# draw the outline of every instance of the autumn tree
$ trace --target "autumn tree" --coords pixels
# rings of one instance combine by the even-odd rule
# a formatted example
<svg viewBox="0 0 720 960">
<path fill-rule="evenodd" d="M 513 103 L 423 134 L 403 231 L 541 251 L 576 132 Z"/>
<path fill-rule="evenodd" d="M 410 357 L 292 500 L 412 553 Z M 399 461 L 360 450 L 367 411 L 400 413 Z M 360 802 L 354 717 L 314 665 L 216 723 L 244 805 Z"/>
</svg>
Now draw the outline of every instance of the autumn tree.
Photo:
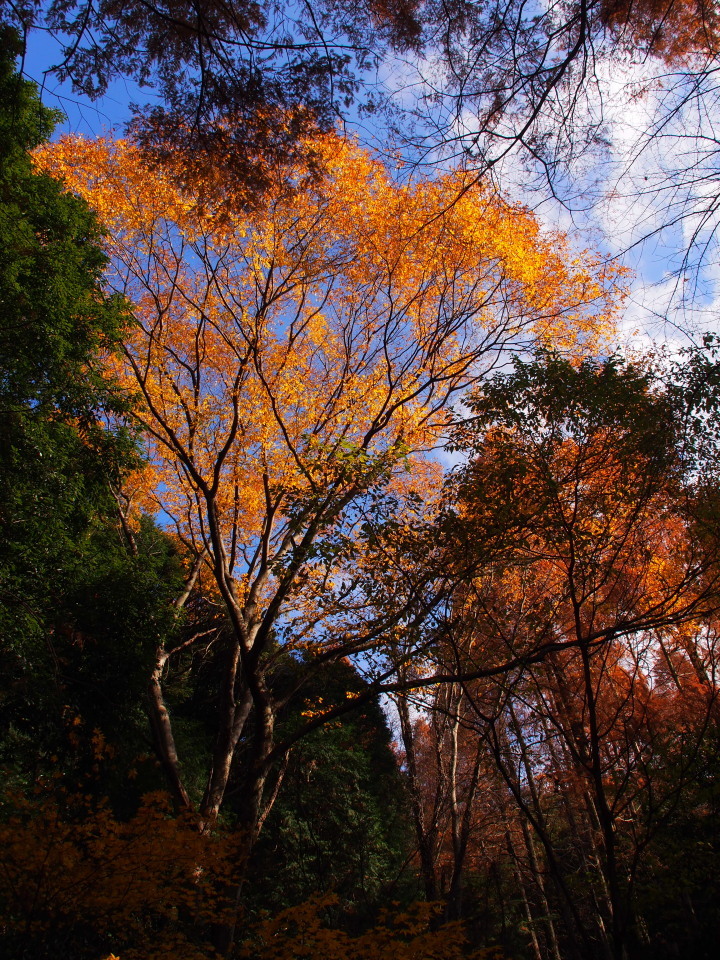
<svg viewBox="0 0 720 960">
<path fill-rule="evenodd" d="M 718 52 L 718 13 L 716 5 L 708 0 L 647 0 L 630 4 L 617 0 L 608 0 L 599 7 L 599 19 L 620 43 L 639 46 L 646 52 L 660 57 L 670 66 L 686 65 L 693 59 L 716 57 Z"/>
<path fill-rule="evenodd" d="M 445 899 L 447 916 L 457 918 L 463 916 L 463 892 L 467 863 L 471 855 L 470 844 L 480 802 L 479 794 L 485 792 L 487 785 L 487 751 L 465 716 L 469 706 L 460 680 L 453 683 L 442 683 L 432 689 L 430 698 L 414 696 L 408 691 L 400 691 L 394 697 L 399 719 L 404 765 L 408 777 L 420 870 L 428 902 Z"/>
<path fill-rule="evenodd" d="M 710 429 L 706 412 L 698 417 L 684 389 L 660 388 L 651 370 L 624 365 L 614 360 L 573 365 L 552 356 L 533 364 L 517 363 L 516 373 L 482 388 L 469 403 L 475 415 L 458 426 L 458 441 L 472 456 L 452 482 L 459 505 L 450 527 L 463 544 L 458 560 L 464 564 L 473 542 L 499 522 L 512 532 L 505 549 L 475 571 L 455 596 L 445 637 L 451 665 L 466 677 L 465 691 L 475 710 L 479 735 L 485 738 L 509 788 L 540 842 L 580 955 L 593 956 L 598 948 L 619 959 L 630 951 L 637 932 L 633 915 L 633 884 L 645 848 L 685 789 L 707 726 L 716 711 L 713 624 L 718 601 L 717 530 L 714 461 L 708 461 L 702 435 Z M 685 738 L 667 721 L 661 677 L 669 670 L 695 718 Z M 489 675 L 494 660 L 514 658 L 516 669 L 504 671 L 494 691 L 467 681 Z M 656 765 L 673 742 L 678 746 L 674 780 L 664 782 Z M 583 870 L 594 907 L 580 907 L 570 877 Z M 567 811 L 564 852 L 555 835 L 559 798 Z"/>
<path fill-rule="evenodd" d="M 191 577 L 209 584 L 230 623 L 217 702 L 217 730 L 200 810 L 209 822 L 219 813 L 239 741 L 249 735 L 240 821 L 253 834 L 264 815 L 264 790 L 269 772 L 288 747 L 275 741 L 274 729 L 283 701 L 272 696 L 270 678 L 280 650 L 307 657 L 304 679 L 343 657 L 377 649 L 381 638 L 404 611 L 380 614 L 356 587 L 364 518 L 387 494 L 423 488 L 425 468 L 415 455 L 436 444 L 447 426 L 450 401 L 496 362 L 502 351 L 551 338 L 570 347 L 589 343 L 611 321 L 613 285 L 591 266 L 568 258 L 559 237 L 544 237 L 530 214 L 477 187 L 449 206 L 463 182 L 455 174 L 412 187 L 396 187 L 386 170 L 350 142 L 330 136 L 315 147 L 324 154 L 325 178 L 289 190 L 282 176 L 262 213 L 249 219 L 230 192 L 218 210 L 179 190 L 168 177 L 151 175 L 133 144 L 68 140 L 37 159 L 92 203 L 108 229 L 109 285 L 132 301 L 136 322 L 117 373 L 142 397 L 135 414 L 146 438 L 150 467 L 136 491 L 137 503 L 161 511 L 194 561 Z M 149 690 L 156 745 L 181 806 L 190 804 L 162 692 L 163 669 L 172 653 L 160 647 Z"/>
<path fill-rule="evenodd" d="M 348 120 L 359 105 L 384 129 L 380 116 L 386 114 L 416 160 L 456 150 L 483 176 L 511 151 L 533 164 L 538 160 L 556 187 L 563 164 L 603 138 L 598 64 L 614 59 L 655 57 L 698 78 L 717 54 L 717 15 L 714 4 L 705 0 L 603 0 L 548 4 L 540 11 L 521 2 L 402 0 L 353 7 L 338 0 L 325 0 L 315 7 L 277 2 L 261 6 L 244 0 L 203 0 L 193 3 L 89 3 L 32 0 L 21 5 L 5 4 L 3 16 L 26 35 L 39 28 L 56 36 L 63 52 L 48 72 L 71 81 L 77 91 L 95 98 L 117 77 L 129 77 L 152 90 L 161 103 L 135 110 L 134 129 L 151 155 L 162 162 L 182 157 L 185 177 L 218 170 L 256 192 L 266 186 L 265 159 L 280 161 L 311 155 L 309 133 L 331 130 L 337 119 Z M 400 102 L 374 73 L 380 66 L 407 79 Z"/>
</svg>

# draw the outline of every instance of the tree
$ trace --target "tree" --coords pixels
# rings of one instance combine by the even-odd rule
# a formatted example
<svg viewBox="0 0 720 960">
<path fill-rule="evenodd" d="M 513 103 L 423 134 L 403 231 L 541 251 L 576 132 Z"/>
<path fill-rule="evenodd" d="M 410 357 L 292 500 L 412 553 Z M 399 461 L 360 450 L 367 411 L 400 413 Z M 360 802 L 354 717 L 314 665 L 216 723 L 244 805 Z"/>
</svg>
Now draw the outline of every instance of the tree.
<svg viewBox="0 0 720 960">
<path fill-rule="evenodd" d="M 150 465 L 144 502 L 162 511 L 195 561 L 194 574 L 206 579 L 229 620 L 215 742 L 200 811 L 210 821 L 220 810 L 238 744 L 253 714 L 240 819 L 252 837 L 263 817 L 263 793 L 269 770 L 290 745 L 274 742 L 278 703 L 268 683 L 278 642 L 285 653 L 308 653 L 306 678 L 345 656 L 371 652 L 404 611 L 383 616 L 356 590 L 364 516 L 424 481 L 421 460 L 410 474 L 411 456 L 437 443 L 446 425 L 449 401 L 496 362 L 502 350 L 554 337 L 558 343 L 587 344 L 610 323 L 615 292 L 592 267 L 566 258 L 559 237 L 544 238 L 530 214 L 477 187 L 449 206 L 461 183 L 455 174 L 411 188 L 395 186 L 384 168 L 349 142 L 332 136 L 316 144 L 327 170 L 324 179 L 305 181 L 302 167 L 294 174 L 303 190 L 289 189 L 282 170 L 261 214 L 248 217 L 230 191 L 218 209 L 177 188 L 169 177 L 151 176 L 133 144 L 68 140 L 37 158 L 92 202 L 109 229 L 110 286 L 133 301 L 137 323 L 126 346 L 123 374 L 143 398 L 135 414 L 146 435 Z M 175 773 L 173 783 L 179 803 L 189 803 L 159 682 L 168 652 L 158 650 L 153 708 L 158 751 Z"/>
<path fill-rule="evenodd" d="M 669 65 L 686 65 L 694 58 L 716 56 L 718 51 L 718 13 L 715 5 L 707 0 L 645 0 L 630 4 L 617 0 L 607 0 L 600 5 L 599 20 L 620 43 L 639 45 L 642 50 L 660 57 Z"/>
<path fill-rule="evenodd" d="M 401 901 L 418 896 L 413 876 L 407 868 L 410 839 L 405 785 L 392 750 L 390 729 L 377 700 L 366 703 L 358 710 L 325 725 L 299 740 L 281 764 L 282 776 L 273 786 L 279 790 L 257 845 L 249 871 L 253 882 L 246 887 L 245 902 L 248 910 L 278 911 L 309 900 L 319 892 L 331 890 L 337 899 L 334 911 L 355 930 L 362 930 L 390 900 Z M 278 737 L 303 725 L 304 715 L 321 701 L 325 709 L 347 703 L 347 697 L 363 693 L 366 685 L 348 662 L 338 662 L 306 684 L 278 720 Z M 293 688 L 298 667 L 290 657 L 279 663 L 274 684 Z M 232 812 L 231 782 L 225 809 Z"/>
<path fill-rule="evenodd" d="M 101 248 L 101 230 L 87 205 L 34 166 L 29 151 L 48 138 L 57 117 L 41 105 L 35 86 L 22 80 L 13 66 L 18 40 L 6 32 L 0 67 L 0 303 L 0 450 L 0 628 L 4 652 L 0 683 L 0 759 L 7 779 L 24 788 L 59 764 L 68 785 L 77 785 L 96 765 L 92 740 L 96 734 L 112 743 L 118 754 L 114 770 L 106 769 L 105 787 L 117 802 L 118 771 L 147 749 L 141 698 L 157 638 L 173 634 L 177 619 L 166 601 L 177 592 L 182 570 L 176 548 L 147 520 L 139 521 L 131 551 L 120 532 L 115 494 L 125 474 L 139 465 L 138 451 L 124 417 L 128 401 L 118 382 L 105 369 L 100 357 L 116 350 L 129 318 L 124 302 L 103 292 L 100 280 L 107 259 Z M 124 789 L 122 801 L 131 811 L 134 793 Z"/>
<path fill-rule="evenodd" d="M 111 434 L 99 425 L 106 410 L 121 409 L 121 396 L 93 365 L 99 350 L 118 340 L 125 318 L 120 304 L 102 293 L 99 280 L 105 259 L 99 245 L 100 230 L 86 204 L 65 192 L 53 178 L 34 170 L 28 151 L 48 137 L 57 116 L 41 106 L 34 86 L 22 80 L 13 68 L 18 39 L 5 30 L 0 65 L 1 110 L 0 183 L 2 210 L 0 217 L 0 301 L 3 305 L 0 332 L 0 444 L 3 450 L 0 471 L 0 599 L 2 603 L 0 621 L 6 653 L 3 666 L 4 736 L 23 738 L 47 724 L 47 714 L 31 710 L 35 690 L 47 697 L 58 680 L 47 648 L 68 594 L 77 584 L 80 568 L 91 559 L 93 549 L 83 550 L 96 519 L 112 509 L 106 483 L 129 458 L 130 446 L 120 432 Z M 13 717 L 18 695 L 24 705 Z"/>
<path fill-rule="evenodd" d="M 412 718 L 413 697 L 406 691 L 400 691 L 394 698 L 398 710 L 405 765 L 409 782 L 421 872 L 428 901 L 433 902 L 441 897 L 447 901 L 446 915 L 456 918 L 462 916 L 462 892 L 477 794 L 487 771 L 483 769 L 484 751 L 480 740 L 473 738 L 468 742 L 464 736 L 466 704 L 461 682 L 438 685 L 432 692 L 432 700 L 426 704 L 421 698 L 416 706 L 419 716 Z"/>
<path fill-rule="evenodd" d="M 686 788 L 710 720 L 716 713 L 717 690 L 709 672 L 715 659 L 712 625 L 718 605 L 717 521 L 714 470 L 702 438 L 712 427 L 688 407 L 683 388 L 660 388 L 651 371 L 618 363 L 586 361 L 576 367 L 551 355 L 539 363 L 517 363 L 515 375 L 497 378 L 478 392 L 469 404 L 475 415 L 458 426 L 457 440 L 472 457 L 451 483 L 459 508 L 450 521 L 462 566 L 482 530 L 504 525 L 511 532 L 504 549 L 476 568 L 454 597 L 451 622 L 443 639 L 449 664 L 464 678 L 481 677 L 496 659 L 517 661 L 515 671 L 504 670 L 496 685 L 464 686 L 480 729 L 512 794 L 540 840 L 581 956 L 594 956 L 596 939 L 611 957 L 624 958 L 636 933 L 633 911 L 634 883 L 644 850 Z M 692 721 L 687 736 L 679 737 L 661 680 L 666 663 Z M 575 875 L 584 868 L 594 906 L 581 908 Z M 564 841 L 556 836 L 558 796 L 568 809 Z M 661 768 L 674 751 L 673 778 L 665 782 Z M 593 930 L 599 914 L 608 925 Z"/>
</svg>

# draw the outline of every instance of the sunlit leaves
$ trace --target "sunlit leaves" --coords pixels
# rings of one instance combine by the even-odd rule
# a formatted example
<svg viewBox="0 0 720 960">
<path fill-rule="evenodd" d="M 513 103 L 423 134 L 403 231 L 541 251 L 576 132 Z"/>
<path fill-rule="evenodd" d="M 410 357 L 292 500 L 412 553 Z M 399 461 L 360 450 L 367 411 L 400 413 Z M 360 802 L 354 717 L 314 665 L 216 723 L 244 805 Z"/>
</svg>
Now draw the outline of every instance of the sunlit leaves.
<svg viewBox="0 0 720 960">
<path fill-rule="evenodd" d="M 408 453 L 434 445 L 447 422 L 446 408 L 453 395 L 497 360 L 500 351 L 550 339 L 573 350 L 587 349 L 611 329 L 616 296 L 613 278 L 599 270 L 590 259 L 572 262 L 560 237 L 543 235 L 531 214 L 452 174 L 411 187 L 394 182 L 388 170 L 351 142 L 331 135 L 315 144 L 325 173 L 292 190 L 281 178 L 254 216 L 229 191 L 223 204 L 214 207 L 177 188 L 169 175 L 149 170 L 132 143 L 67 139 L 37 159 L 90 201 L 108 229 L 109 283 L 133 302 L 137 325 L 127 345 L 122 377 L 144 397 L 139 410 L 157 472 L 157 505 L 173 517 L 184 536 L 200 546 L 204 536 L 201 501 L 211 495 L 222 524 L 225 548 L 233 556 L 258 542 L 271 504 L 310 503 L 330 492 L 341 498 L 407 468 Z"/>
</svg>

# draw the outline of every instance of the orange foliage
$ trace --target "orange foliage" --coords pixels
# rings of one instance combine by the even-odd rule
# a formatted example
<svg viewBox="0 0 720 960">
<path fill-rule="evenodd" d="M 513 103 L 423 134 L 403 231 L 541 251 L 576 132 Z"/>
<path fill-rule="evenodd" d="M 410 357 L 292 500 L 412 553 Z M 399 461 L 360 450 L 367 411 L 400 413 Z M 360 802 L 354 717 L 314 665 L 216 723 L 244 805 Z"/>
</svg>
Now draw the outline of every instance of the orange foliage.
<svg viewBox="0 0 720 960">
<path fill-rule="evenodd" d="M 101 956 L 107 960 L 204 960 L 217 955 L 211 943 L 212 932 L 220 924 L 234 921 L 228 907 L 227 884 L 237 850 L 227 836 L 208 836 L 189 816 L 173 817 L 167 796 L 148 793 L 136 815 L 128 822 L 118 821 L 103 802 L 91 812 L 82 796 L 65 796 L 61 804 L 46 784 L 31 799 L 17 794 L 5 798 L 10 812 L 0 825 L 0 916 L 6 944 L 15 936 L 28 948 L 41 953 L 56 940 L 75 945 L 77 956 Z M 242 929 L 236 955 L 259 960 L 382 960 L 391 955 L 398 960 L 493 960 L 501 956 L 496 949 L 471 951 L 461 924 L 436 925 L 436 908 L 429 903 L 385 912 L 376 926 L 358 937 L 331 927 L 325 918 L 337 899 L 327 895 L 283 911 L 275 917 Z"/>
<path fill-rule="evenodd" d="M 312 143 L 322 177 L 283 170 L 253 212 L 229 183 L 222 201 L 207 202 L 213 191 L 184 192 L 170 172 L 151 171 L 140 150 L 131 142 L 69 138 L 38 153 L 37 162 L 88 200 L 107 229 L 108 283 L 131 302 L 136 321 L 114 373 L 138 399 L 135 415 L 144 430 L 149 466 L 131 494 L 135 503 L 172 521 L 188 553 L 213 578 L 233 626 L 233 650 L 223 691 L 247 687 L 266 720 L 257 727 L 255 785 L 246 780 L 244 822 L 256 825 L 274 744 L 274 709 L 263 679 L 272 644 L 279 640 L 287 650 L 321 651 L 334 659 L 384 643 L 378 609 L 355 584 L 367 558 L 363 521 L 374 497 L 392 492 L 392 514 L 411 524 L 416 504 L 437 492 L 422 455 L 440 442 L 450 423 L 450 403 L 487 372 L 507 349 L 524 350 L 547 342 L 576 355 L 594 348 L 612 332 L 619 276 L 586 255 L 573 259 L 562 236 L 543 234 L 533 215 L 456 172 L 410 185 L 396 182 L 388 169 L 351 141 L 332 135 Z M 209 821 L 218 815 L 246 712 L 233 694 L 222 707 L 225 733 L 218 737 L 201 808 Z M 174 789 L 186 804 L 165 715 L 155 725 Z M 158 651 L 154 707 L 160 716 L 160 678 L 167 654 Z"/>
<path fill-rule="evenodd" d="M 719 50 L 720 30 L 720 20 L 716 0 L 619 0 L 601 0 L 601 19 L 618 39 L 661 58 L 670 66 L 680 67 L 699 57 L 716 56 Z"/>
<path fill-rule="evenodd" d="M 336 904 L 335 897 L 324 896 L 287 910 L 260 926 L 252 940 L 245 943 L 238 956 L 247 960 L 387 960 L 390 956 L 396 960 L 501 960 L 502 952 L 496 948 L 471 950 L 461 924 L 453 923 L 438 926 L 430 922 L 436 918 L 437 908 L 432 904 L 418 904 L 403 913 L 396 904 L 397 913 L 386 911 L 379 924 L 364 934 L 354 938 L 341 930 L 332 930 L 322 919 L 323 910 Z"/>
<path fill-rule="evenodd" d="M 532 215 L 477 186 L 462 193 L 462 177 L 455 173 L 411 187 L 395 184 L 385 168 L 350 141 L 330 136 L 314 147 L 323 154 L 325 177 L 297 192 L 278 184 L 263 210 L 251 216 L 229 196 L 222 210 L 212 210 L 177 188 L 170 177 L 149 170 L 132 143 L 68 138 L 38 154 L 37 161 L 90 201 L 108 230 L 107 248 L 113 262 L 108 281 L 131 300 L 137 321 L 120 374 L 145 399 L 139 416 L 146 428 L 154 474 L 135 497 L 172 515 L 184 537 L 199 547 L 198 502 L 211 487 L 226 547 L 230 552 L 240 530 L 249 539 L 260 533 L 266 518 L 269 489 L 286 502 L 313 496 L 339 481 L 369 484 L 385 471 L 404 474 L 411 453 L 433 445 L 446 424 L 447 400 L 497 357 L 498 348 L 550 341 L 569 350 L 592 349 L 611 329 L 616 300 L 615 277 L 604 273 L 590 256 L 572 260 L 561 236 L 543 235 Z"/>
<path fill-rule="evenodd" d="M 6 798 L 7 813 L 0 824 L 0 903 L 6 944 L 15 936 L 27 947 L 34 943 L 38 955 L 55 940 L 75 945 L 78 956 L 111 949 L 127 960 L 205 960 L 213 954 L 209 941 L 211 925 L 222 921 L 221 896 L 231 867 L 232 849 L 226 838 L 203 835 L 190 817 L 175 818 L 165 794 L 147 794 L 135 816 L 128 822 L 118 821 L 105 803 L 91 809 L 91 797 L 60 795 L 51 784 L 38 787 L 34 797 L 15 795 Z"/>
<path fill-rule="evenodd" d="M 656 465 L 636 450 L 632 458 L 616 453 L 621 442 L 616 429 L 607 428 L 581 440 L 569 438 L 551 447 L 513 433 L 490 432 L 469 475 L 483 497 L 469 499 L 463 508 L 471 529 L 482 530 L 489 522 L 485 513 L 493 510 L 493 495 L 508 497 L 514 505 L 513 522 L 518 522 L 518 531 L 507 547 L 508 565 L 500 579 L 496 570 L 476 584 L 467 601 L 479 605 L 495 633 L 502 624 L 502 634 L 512 641 L 501 655 L 528 649 L 554 635 L 596 643 L 618 631 L 625 633 L 668 626 L 687 619 L 701 621 L 713 599 L 703 602 L 709 583 L 694 572 L 710 561 L 695 538 L 683 513 L 684 497 L 671 470 L 659 478 Z M 509 477 L 507 489 L 498 485 Z"/>
<path fill-rule="evenodd" d="M 455 595 L 448 658 L 479 674 L 497 664 L 501 677 L 465 685 L 464 691 L 476 709 L 468 725 L 478 739 L 483 737 L 522 814 L 540 837 L 554 877 L 572 882 L 575 902 L 592 902 L 618 945 L 624 941 L 636 872 L 648 843 L 663 828 L 662 810 L 677 802 L 698 775 L 696 763 L 701 744 L 717 714 L 716 630 L 720 560 L 703 488 L 688 469 L 676 411 L 664 411 L 658 394 L 645 394 L 654 404 L 639 420 L 628 392 L 614 398 L 607 378 L 603 384 L 603 405 L 583 407 L 583 399 L 570 391 L 543 395 L 548 383 L 527 379 L 519 396 L 508 385 L 483 423 L 488 425 L 473 443 L 473 421 L 460 425 L 474 457 L 459 476 L 459 514 L 470 544 L 495 536 L 498 548 Z M 593 881 L 575 886 L 580 864 L 601 872 L 606 893 L 594 902 Z M 526 839 L 528 871 L 541 891 L 532 843 Z M 460 570 L 468 561 L 463 553 L 456 558 Z M 501 669 L 515 658 L 515 670 Z M 504 419 L 504 401 L 513 413 Z"/>
</svg>

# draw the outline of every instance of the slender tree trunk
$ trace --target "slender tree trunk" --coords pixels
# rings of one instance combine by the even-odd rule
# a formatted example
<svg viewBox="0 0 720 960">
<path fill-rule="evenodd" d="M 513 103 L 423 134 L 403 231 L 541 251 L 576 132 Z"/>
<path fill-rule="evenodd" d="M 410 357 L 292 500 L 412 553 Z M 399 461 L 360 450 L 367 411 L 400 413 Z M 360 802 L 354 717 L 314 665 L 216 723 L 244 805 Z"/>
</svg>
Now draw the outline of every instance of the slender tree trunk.
<svg viewBox="0 0 720 960">
<path fill-rule="evenodd" d="M 453 869 L 447 901 L 447 919 L 460 919 L 462 915 L 462 902 L 465 861 L 472 828 L 472 820 L 482 761 L 485 751 L 484 741 L 478 740 L 472 768 L 467 779 L 463 810 L 461 816 L 457 806 L 457 784 L 453 792 Z M 455 738 L 457 738 L 458 719 L 455 725 Z M 457 776 L 457 764 L 455 764 L 455 776 Z"/>
<path fill-rule="evenodd" d="M 217 928 L 213 939 L 215 948 L 222 956 L 229 958 L 233 952 L 243 889 L 251 856 L 263 822 L 270 809 L 263 809 L 263 795 L 270 768 L 269 758 L 274 744 L 275 716 L 271 699 L 261 680 L 257 680 L 251 701 L 254 708 L 254 726 L 250 764 L 240 797 L 238 812 L 236 880 L 228 889 L 230 921 Z"/>
<path fill-rule="evenodd" d="M 202 819 L 209 823 L 216 820 L 223 801 L 237 744 L 244 728 L 252 706 L 252 698 L 249 689 L 245 688 L 237 702 L 234 694 L 237 666 L 237 651 L 232 656 L 234 667 L 231 672 L 232 678 L 232 690 L 228 689 L 227 695 L 223 697 L 221 718 L 212 757 L 212 763 L 200 809 Z M 230 686 L 228 677 L 225 682 Z"/>
<path fill-rule="evenodd" d="M 396 699 L 406 760 L 411 796 L 411 805 L 426 899 L 429 903 L 438 899 L 438 886 L 435 866 L 434 845 L 434 831 L 427 827 L 418 775 L 413 732 L 406 698 L 401 694 Z"/>
<path fill-rule="evenodd" d="M 182 779 L 181 769 L 173 734 L 171 719 L 165 703 L 162 688 L 162 674 L 170 654 L 162 644 L 156 648 L 154 665 L 148 683 L 146 694 L 148 713 L 155 750 L 163 768 L 176 808 L 190 811 L 192 805 Z M 204 553 L 195 558 L 183 591 L 174 603 L 175 610 L 181 610 L 187 601 L 197 580 L 204 558 Z M 137 555 L 137 548 L 129 526 L 127 531 L 133 555 Z M 118 497 L 118 508 L 122 517 L 121 503 Z"/>
<path fill-rule="evenodd" d="M 161 764 L 172 794 L 175 805 L 179 809 L 189 810 L 192 806 L 189 796 L 183 782 L 179 760 L 174 739 L 170 717 L 164 701 L 161 682 L 162 674 L 168 655 L 163 646 L 157 648 L 155 662 L 147 688 L 147 698 L 148 712 L 155 749 Z"/>
<path fill-rule="evenodd" d="M 522 897 L 523 905 L 528 925 L 528 930 L 531 940 L 531 944 L 536 960 L 543 960 L 542 954 L 536 932 L 535 923 L 527 894 L 526 886 L 522 876 L 522 872 L 518 856 L 512 841 L 507 824 L 505 828 L 506 845 L 509 855 L 513 863 L 515 876 L 517 885 Z"/>
<path fill-rule="evenodd" d="M 538 795 L 531 767 L 524 763 L 524 767 L 531 791 L 531 807 L 518 784 L 509 773 L 502 753 L 510 754 L 506 736 L 494 729 L 492 747 L 498 769 L 516 801 L 523 816 L 527 818 L 538 837 L 544 849 L 549 870 L 557 891 L 560 908 L 567 931 L 583 949 L 583 956 L 589 960 L 595 956 L 591 939 L 569 888 L 552 839 Z"/>
<path fill-rule="evenodd" d="M 612 939 L 614 960 L 626 960 L 626 942 L 629 925 L 629 906 L 623 897 L 619 881 L 614 819 L 609 806 L 602 774 L 602 763 L 600 739 L 596 706 L 595 686 L 590 665 L 590 653 L 584 645 L 581 650 L 585 691 L 585 702 L 590 731 L 589 742 L 591 758 L 591 773 L 594 790 L 593 805 L 597 815 L 602 835 L 605 859 L 605 869 L 611 906 Z"/>
<path fill-rule="evenodd" d="M 573 706 L 564 676 L 555 663 L 550 663 L 557 686 L 557 694 L 554 698 L 554 710 L 559 722 L 558 727 L 561 733 L 559 741 L 563 757 L 559 759 L 550 735 L 544 725 L 549 752 L 556 770 L 571 769 L 582 786 L 581 795 L 586 811 L 584 815 L 582 809 L 576 810 L 565 789 L 561 790 L 562 801 L 569 827 L 576 840 L 589 882 L 589 891 L 592 898 L 603 951 L 608 960 L 614 957 L 612 926 L 614 907 L 604 862 L 604 844 L 597 839 L 602 833 L 596 809 L 589 791 L 596 788 L 592 777 L 593 761 L 591 747 L 584 729 L 573 717 Z M 577 817 L 582 819 L 582 829 Z"/>
<path fill-rule="evenodd" d="M 545 884 L 538 861 L 534 842 L 527 821 L 523 818 L 522 823 L 523 835 L 531 869 L 541 904 L 545 914 L 548 933 L 548 939 L 553 960 L 561 960 L 556 930 L 545 888 Z"/>
</svg>

